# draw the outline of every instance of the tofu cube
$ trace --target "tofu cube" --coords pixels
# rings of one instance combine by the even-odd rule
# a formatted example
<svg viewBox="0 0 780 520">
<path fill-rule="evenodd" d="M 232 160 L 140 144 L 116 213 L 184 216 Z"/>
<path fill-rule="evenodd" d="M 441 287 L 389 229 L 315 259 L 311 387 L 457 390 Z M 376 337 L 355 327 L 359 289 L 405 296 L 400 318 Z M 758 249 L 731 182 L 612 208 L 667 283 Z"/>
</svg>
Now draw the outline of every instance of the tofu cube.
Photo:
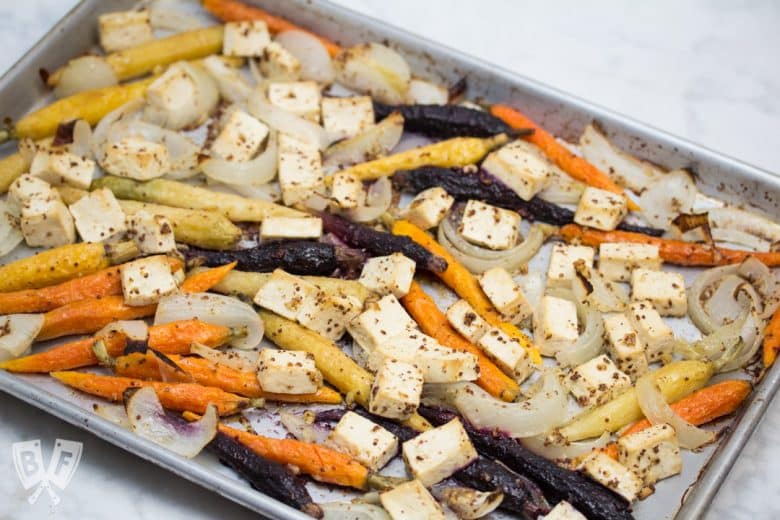
<svg viewBox="0 0 780 520">
<path fill-rule="evenodd" d="M 73 219 L 64 203 L 57 196 L 36 196 L 29 199 L 21 205 L 21 211 L 20 226 L 27 245 L 31 247 L 55 247 L 75 242 L 76 238 Z"/>
<path fill-rule="evenodd" d="M 286 134 L 279 134 L 278 173 L 279 182 L 282 192 L 284 204 L 289 206 L 304 201 L 324 185 L 324 181 L 320 153 L 316 146 L 299 140 Z"/>
<path fill-rule="evenodd" d="M 423 387 L 423 374 L 416 365 L 393 359 L 385 359 L 378 369 L 371 390 L 369 408 L 370 412 L 379 416 L 393 419 L 404 420 L 414 413 L 418 408 Z"/>
<path fill-rule="evenodd" d="M 373 471 L 377 471 L 386 465 L 396 454 L 398 450 L 398 440 L 392 433 L 371 421 L 349 410 L 341 419 L 328 437 L 328 443 L 332 448 L 347 454 L 351 456 Z"/>
<path fill-rule="evenodd" d="M 591 227 L 602 230 L 614 230 L 627 213 L 627 200 L 625 196 L 613 193 L 612 192 L 592 187 L 587 187 L 584 191 L 580 199 L 575 213 L 574 220 L 578 224 Z"/>
<path fill-rule="evenodd" d="M 447 319 L 453 328 L 470 342 L 475 343 L 490 329 L 490 325 L 482 318 L 478 315 L 471 305 L 465 300 L 461 299 L 456 302 L 449 307 L 446 313 Z"/>
<path fill-rule="evenodd" d="M 406 335 L 398 336 L 377 344 L 369 355 L 369 368 L 376 371 L 386 359 L 395 359 L 416 365 L 422 372 L 424 381 L 428 383 L 451 383 L 461 381 L 474 381 L 479 375 L 478 361 L 475 355 L 465 352 L 457 351 L 439 344 L 434 338 L 415 331 Z"/>
<path fill-rule="evenodd" d="M 608 352 L 620 370 L 626 373 L 633 381 L 648 371 L 648 363 L 643 343 L 638 333 L 633 327 L 627 315 L 623 313 L 618 313 L 603 316 Z"/>
<path fill-rule="evenodd" d="M 216 89 L 212 92 L 204 92 L 200 79 L 196 77 L 199 69 L 193 69 L 193 65 L 187 62 L 179 62 L 171 65 L 155 80 L 147 88 L 145 93 L 147 102 L 144 111 L 145 120 L 175 130 L 195 127 L 203 123 L 218 101 L 218 93 Z"/>
<path fill-rule="evenodd" d="M 106 188 L 102 188 L 91 192 L 80 199 L 69 207 L 79 234 L 84 242 L 98 242 L 111 240 L 123 234 L 127 230 L 126 217 L 112 191 Z"/>
<path fill-rule="evenodd" d="M 151 23 L 150 14 L 147 9 L 135 11 L 124 11 L 107 13 L 99 16 L 98 21 L 100 43 L 105 52 L 109 53 L 122 50 L 148 42 L 154 39 L 153 30 Z"/>
<path fill-rule="evenodd" d="M 503 316 L 508 322 L 517 323 L 525 321 L 533 315 L 533 309 L 525 297 L 522 290 L 505 268 L 495 267 L 486 271 L 479 276 L 479 284 L 492 304 Z"/>
<path fill-rule="evenodd" d="M 493 327 L 478 340 L 477 344 L 485 353 L 504 372 L 521 382 L 528 378 L 533 371 L 533 364 L 526 350 L 521 346 L 519 342 L 497 327 Z"/>
<path fill-rule="evenodd" d="M 132 238 L 138 246 L 141 252 L 151 254 L 168 253 L 176 250 L 176 245 L 173 228 L 170 222 L 165 216 L 152 214 L 143 210 L 130 215 L 126 218 L 126 222 L 128 230 L 128 238 Z"/>
<path fill-rule="evenodd" d="M 296 320 L 306 301 L 317 297 L 319 290 L 316 286 L 303 279 L 288 273 L 281 269 L 275 269 L 268 280 L 260 289 L 254 297 L 254 303 L 290 320 Z"/>
<path fill-rule="evenodd" d="M 442 508 L 422 483 L 416 479 L 399 485 L 386 492 L 380 493 L 380 502 L 392 520 L 442 520 L 446 518 Z"/>
<path fill-rule="evenodd" d="M 607 280 L 628 282 L 634 269 L 640 268 L 652 270 L 660 270 L 662 263 L 657 245 L 628 243 L 601 243 L 599 250 L 599 263 L 598 270 Z"/>
<path fill-rule="evenodd" d="M 662 316 L 677 316 L 681 317 L 687 315 L 687 301 L 684 278 L 681 274 L 643 269 L 637 269 L 632 272 L 631 281 L 631 301 L 649 301 Z"/>
<path fill-rule="evenodd" d="M 489 154 L 482 164 L 482 168 L 495 176 L 519 195 L 523 200 L 529 200 L 549 185 L 554 174 L 555 167 L 536 146 L 523 140 L 516 140 Z"/>
<path fill-rule="evenodd" d="M 540 349 L 541 354 L 547 356 L 554 356 L 560 351 L 564 351 L 573 347 L 579 338 L 577 312 L 575 303 L 569 300 L 550 296 L 542 296 L 539 313 L 536 318 L 534 338 Z"/>
<path fill-rule="evenodd" d="M 277 42 L 272 42 L 265 46 L 260 64 L 260 70 L 264 77 L 270 80 L 283 81 L 294 81 L 298 79 L 301 73 L 301 63 L 294 55 Z"/>
<path fill-rule="evenodd" d="M 619 462 L 613 459 L 601 451 L 595 451 L 584 460 L 583 469 L 587 475 L 596 481 L 624 497 L 627 501 L 632 502 L 636 500 L 643 486 L 642 479 L 631 470 Z"/>
<path fill-rule="evenodd" d="M 8 193 L 8 202 L 17 207 L 20 211 L 24 203 L 34 198 L 40 198 L 45 199 L 58 198 L 57 194 L 51 187 L 49 183 L 38 177 L 33 176 L 29 174 L 24 174 L 19 177 L 10 185 Z"/>
<path fill-rule="evenodd" d="M 267 24 L 263 21 L 259 20 L 246 20 L 248 21 L 229 22 L 225 24 L 223 43 L 223 54 L 228 56 L 251 57 L 261 57 L 266 47 L 271 43 L 271 39 Z"/>
<path fill-rule="evenodd" d="M 459 419 L 456 418 L 443 425 L 425 432 L 403 443 L 402 450 L 404 461 L 414 477 L 421 482 L 424 486 L 429 487 L 449 477 L 458 470 L 466 466 L 475 460 L 478 455 Z"/>
<path fill-rule="evenodd" d="M 297 239 L 318 238 L 322 236 L 323 228 L 322 220 L 317 217 L 268 217 L 261 222 L 260 236 L 263 240 L 286 239 Z"/>
<path fill-rule="evenodd" d="M 586 520 L 588 519 L 577 510 L 567 501 L 561 501 L 546 515 L 540 518 L 543 520 Z"/>
<path fill-rule="evenodd" d="M 466 204 L 458 231 L 466 240 L 472 243 L 496 250 L 508 249 L 516 244 L 518 238 L 521 219 L 520 215 L 515 212 L 490 205 L 474 200 L 469 200 Z"/>
<path fill-rule="evenodd" d="M 350 138 L 355 136 L 374 125 L 375 119 L 372 100 L 369 96 L 355 96 L 351 97 L 324 97 L 321 102 L 322 123 L 329 137 L 333 141 Z"/>
<path fill-rule="evenodd" d="M 367 351 L 371 351 L 379 344 L 397 336 L 407 335 L 417 330 L 417 325 L 407 313 L 395 296 L 387 295 L 376 302 L 368 304 L 366 310 L 350 321 L 346 327 L 353 339 Z"/>
<path fill-rule="evenodd" d="M 409 82 L 406 92 L 406 102 L 412 104 L 439 105 L 447 104 L 449 100 L 449 93 L 448 89 L 440 85 L 418 78 L 412 78 Z"/>
<path fill-rule="evenodd" d="M 143 181 L 163 176 L 170 171 L 168 148 L 162 144 L 135 137 L 126 137 L 115 142 L 106 144 L 105 155 L 102 165 L 106 172 L 112 175 Z"/>
<path fill-rule="evenodd" d="M 270 103 L 281 109 L 299 116 L 319 124 L 320 116 L 320 111 L 321 93 L 319 85 L 314 81 L 299 81 L 297 82 L 278 82 L 270 83 L 268 87 L 268 98 Z"/>
<path fill-rule="evenodd" d="M 628 375 L 618 369 L 609 357 L 605 355 L 600 355 L 583 364 L 578 366 L 567 375 L 566 383 L 570 391 L 580 405 L 587 408 L 598 405 L 604 404 L 632 386 L 631 380 Z"/>
<path fill-rule="evenodd" d="M 124 303 L 130 306 L 143 306 L 158 302 L 162 297 L 174 293 L 178 288 L 168 260 L 164 255 L 158 255 L 135 260 L 123 265 L 121 272 L 122 286 L 124 298 Z"/>
<path fill-rule="evenodd" d="M 333 175 L 333 180 L 331 188 L 331 197 L 340 208 L 349 209 L 364 205 L 366 200 L 367 192 L 361 180 L 356 176 L 352 174 L 344 172 L 338 172 Z"/>
<path fill-rule="evenodd" d="M 392 294 L 398 298 L 402 297 L 407 294 L 414 277 L 416 263 L 400 253 L 394 253 L 390 255 L 371 258 L 365 263 L 358 281 L 370 290 L 382 295 Z"/>
<path fill-rule="evenodd" d="M 30 175 L 41 178 L 52 185 L 60 185 L 65 184 L 84 190 L 89 189 L 95 171 L 96 165 L 92 159 L 86 158 L 61 150 L 41 150 L 36 153 L 30 167 Z"/>
<path fill-rule="evenodd" d="M 628 314 L 633 327 L 637 330 L 646 350 L 646 355 L 649 362 L 660 361 L 665 364 L 671 362 L 674 346 L 675 336 L 671 328 L 665 323 L 660 315 L 650 303 L 641 301 L 630 303 Z"/>
<path fill-rule="evenodd" d="M 595 249 L 585 246 L 579 246 L 559 244 L 554 244 L 551 255 L 547 275 L 547 288 L 571 288 L 571 282 L 575 276 L 574 263 L 579 260 L 584 261 L 586 266 L 591 269 L 593 268 L 595 253 Z"/>
<path fill-rule="evenodd" d="M 316 368 L 314 356 L 308 352 L 279 350 L 270 348 L 265 348 L 259 352 L 257 377 L 263 391 L 284 394 L 308 394 L 315 393 L 322 384 L 323 378 L 321 372 Z"/>
<path fill-rule="evenodd" d="M 210 146 L 211 155 L 230 161 L 243 162 L 249 161 L 256 156 L 269 133 L 269 128 L 263 123 L 240 109 L 233 109 L 228 115 L 219 133 Z"/>
<path fill-rule="evenodd" d="M 320 291 L 314 298 L 307 299 L 297 317 L 297 321 L 302 325 L 321 334 L 332 341 L 336 341 L 342 337 L 346 329 L 347 324 L 361 311 L 359 301 L 352 297 L 339 295 L 329 295 Z"/>
<path fill-rule="evenodd" d="M 680 473 L 682 469 L 682 462 L 679 443 L 674 428 L 667 424 L 657 424 L 643 430 L 618 438 L 618 461 L 641 477 L 647 485 L 652 485 L 658 481 Z"/>
<path fill-rule="evenodd" d="M 454 198 L 449 195 L 443 188 L 437 186 L 425 190 L 416 195 L 404 212 L 404 217 L 415 225 L 426 230 L 438 226 L 454 203 Z"/>
</svg>

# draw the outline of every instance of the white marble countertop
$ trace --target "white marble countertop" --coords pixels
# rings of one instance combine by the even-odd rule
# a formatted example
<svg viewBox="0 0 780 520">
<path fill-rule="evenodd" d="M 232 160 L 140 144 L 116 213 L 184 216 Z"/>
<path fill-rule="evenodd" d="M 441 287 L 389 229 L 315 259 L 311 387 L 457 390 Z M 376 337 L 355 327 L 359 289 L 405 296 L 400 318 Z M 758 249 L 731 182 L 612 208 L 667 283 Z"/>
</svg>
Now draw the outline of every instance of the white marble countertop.
<svg viewBox="0 0 780 520">
<path fill-rule="evenodd" d="M 780 132 L 780 74 L 776 54 L 780 46 L 780 4 L 771 0 L 749 2 L 707 1 L 628 3 L 618 0 L 595 2 L 560 1 L 544 2 L 516 2 L 509 0 L 484 0 L 480 2 L 349 0 L 336 0 L 342 4 L 485 59 L 696 142 L 771 171 L 779 171 L 780 149 L 775 143 Z M 44 518 L 133 520 L 230 518 L 234 520 L 258 518 L 250 512 L 0 392 L 0 487 L 0 517 L 23 520 Z M 709 518 L 752 519 L 780 518 L 780 446 L 775 435 L 780 429 L 780 401 L 775 400 L 717 496 Z M 79 469 L 53 512 L 45 499 L 31 507 L 13 470 L 11 443 L 41 438 L 46 461 L 56 437 L 84 442 L 84 450 Z M 72 0 L 0 1 L 0 70 L 5 70 L 51 27 L 76 1 Z"/>
</svg>

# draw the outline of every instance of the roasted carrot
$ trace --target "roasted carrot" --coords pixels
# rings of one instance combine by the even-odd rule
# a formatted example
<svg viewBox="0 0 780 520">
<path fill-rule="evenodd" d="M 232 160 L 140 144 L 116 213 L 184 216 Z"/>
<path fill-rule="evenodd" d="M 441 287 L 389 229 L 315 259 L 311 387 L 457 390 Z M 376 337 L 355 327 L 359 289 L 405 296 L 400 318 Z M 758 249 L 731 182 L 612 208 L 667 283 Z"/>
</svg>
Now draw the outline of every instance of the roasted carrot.
<svg viewBox="0 0 780 520">
<path fill-rule="evenodd" d="M 179 411 L 191 411 L 196 413 L 203 414 L 209 404 L 214 404 L 217 408 L 218 413 L 222 416 L 234 414 L 251 404 L 250 399 L 226 392 L 217 388 L 188 383 L 169 383 L 95 374 L 91 373 L 68 371 L 51 372 L 52 377 L 71 387 L 89 394 L 117 402 L 122 400 L 124 391 L 129 388 L 152 387 L 157 394 L 164 408 Z"/>
<path fill-rule="evenodd" d="M 534 132 L 523 137 L 524 139 L 539 147 L 547 156 L 551 160 L 572 177 L 591 186 L 626 196 L 628 203 L 629 209 L 636 211 L 640 209 L 631 199 L 627 197 L 623 189 L 611 180 L 608 175 L 583 158 L 572 153 L 557 141 L 555 137 L 542 128 L 529 118 L 517 110 L 506 105 L 497 104 L 490 108 L 491 113 L 515 129 L 525 129 L 532 128 Z"/>
<path fill-rule="evenodd" d="M 192 343 L 200 343 L 209 347 L 217 347 L 228 343 L 233 337 L 236 332 L 225 326 L 209 323 L 196 319 L 176 321 L 149 327 L 148 346 L 165 354 L 182 354 L 189 353 Z"/>
<path fill-rule="evenodd" d="M 477 357 L 479 364 L 479 377 L 476 382 L 481 387 L 493 396 L 508 402 L 514 401 L 520 391 L 517 383 L 498 368 L 490 359 L 486 357 L 483 351 L 471 343 L 451 327 L 444 313 L 440 311 L 435 302 L 423 289 L 417 282 L 412 282 L 408 293 L 401 300 L 402 304 L 419 325 L 424 333 L 434 338 L 442 344 L 456 350 L 469 352 Z"/>
<path fill-rule="evenodd" d="M 218 267 L 198 272 L 185 279 L 181 286 L 181 290 L 185 292 L 201 292 L 206 291 L 220 283 L 237 264 L 235 261 L 234 262 Z"/>
<path fill-rule="evenodd" d="M 579 243 L 593 247 L 597 247 L 603 243 L 636 243 L 658 245 L 661 258 L 666 262 L 684 266 L 713 266 L 739 263 L 752 256 L 761 261 L 770 267 L 780 267 L 780 252 L 759 252 L 718 248 L 714 248 L 709 245 L 648 236 L 643 234 L 617 230 L 613 231 L 604 231 L 580 226 L 576 224 L 567 224 L 561 228 L 560 232 L 562 237 L 568 242 Z"/>
<path fill-rule="evenodd" d="M 224 22 L 242 21 L 249 20 L 261 20 L 266 23 L 270 32 L 277 33 L 289 30 L 295 30 L 305 32 L 318 38 L 326 48 L 331 56 L 334 56 L 341 52 L 341 48 L 333 42 L 312 32 L 302 28 L 280 17 L 275 16 L 257 7 L 248 5 L 234 0 L 203 0 L 202 4 L 204 8 L 217 18 Z"/>
<path fill-rule="evenodd" d="M 449 252 L 422 229 L 405 220 L 397 220 L 393 226 L 392 233 L 399 235 L 407 236 L 432 253 L 445 259 L 448 267 L 441 273 L 435 273 L 439 278 L 462 298 L 469 302 L 478 314 L 489 323 L 494 326 L 498 327 L 515 339 L 526 349 L 535 363 L 541 363 L 541 358 L 538 350 L 529 337 L 513 324 L 504 321 L 482 290 L 477 280 L 469 270 L 455 259 Z"/>
<path fill-rule="evenodd" d="M 765 335 L 763 345 L 763 360 L 765 368 L 770 367 L 774 362 L 780 349 L 780 309 L 777 309 L 767 326 L 765 330 Z"/>
</svg>

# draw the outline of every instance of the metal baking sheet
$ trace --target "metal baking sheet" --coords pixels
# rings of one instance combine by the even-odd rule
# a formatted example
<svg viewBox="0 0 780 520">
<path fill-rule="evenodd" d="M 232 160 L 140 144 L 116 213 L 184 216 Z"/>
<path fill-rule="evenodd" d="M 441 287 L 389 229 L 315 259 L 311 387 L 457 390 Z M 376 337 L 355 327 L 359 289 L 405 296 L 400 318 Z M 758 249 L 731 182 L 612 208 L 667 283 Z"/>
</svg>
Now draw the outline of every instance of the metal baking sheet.
<svg viewBox="0 0 780 520">
<path fill-rule="evenodd" d="M 777 220 L 780 215 L 780 179 L 764 171 L 614 113 L 521 76 L 326 1 L 312 0 L 247 0 L 343 44 L 385 40 L 407 58 L 416 75 L 452 82 L 464 77 L 468 80 L 468 96 L 486 101 L 516 104 L 542 125 L 564 139 L 575 140 L 590 120 L 597 119 L 612 140 L 631 153 L 669 168 L 688 167 L 696 172 L 699 190 L 730 202 L 751 205 Z M 301 513 L 254 490 L 206 453 L 193 460 L 185 459 L 140 438 L 92 412 L 95 400 L 67 389 L 45 376 L 15 375 L 0 370 L 0 389 L 18 398 L 240 504 L 272 518 L 309 518 Z M 634 506 L 637 518 L 696 518 L 702 516 L 780 384 L 780 367 L 776 366 L 758 384 L 737 417 L 728 426 L 719 443 L 698 454 L 685 453 L 683 474 L 659 483 L 656 494 Z M 0 79 L 0 115 L 17 118 L 43 102 L 49 94 L 38 79 L 40 68 L 51 70 L 96 45 L 96 20 L 101 13 L 133 7 L 137 0 L 83 0 Z M 271 411 L 251 412 L 249 419 L 265 431 L 281 433 Z M 333 501 L 342 493 L 312 485 L 314 497 Z M 2 154 L 12 151 L 12 145 L 3 145 Z M 687 269 L 688 278 L 696 272 Z"/>
</svg>

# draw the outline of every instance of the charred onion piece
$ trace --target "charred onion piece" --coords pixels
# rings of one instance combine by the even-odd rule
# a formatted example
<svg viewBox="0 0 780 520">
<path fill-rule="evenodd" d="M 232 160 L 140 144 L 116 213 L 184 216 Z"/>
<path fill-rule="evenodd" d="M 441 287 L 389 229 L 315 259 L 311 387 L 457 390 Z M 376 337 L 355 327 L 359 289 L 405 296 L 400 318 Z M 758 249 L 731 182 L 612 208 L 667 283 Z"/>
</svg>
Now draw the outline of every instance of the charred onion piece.
<svg viewBox="0 0 780 520">
<path fill-rule="evenodd" d="M 188 260 L 201 260 L 206 266 L 214 267 L 237 261 L 237 269 L 256 272 L 269 272 L 279 268 L 294 274 L 303 275 L 329 275 L 338 267 L 337 254 L 333 245 L 310 241 L 275 241 L 262 244 L 253 248 L 238 250 L 214 251 L 195 248 L 191 248 L 181 251 Z"/>
</svg>

